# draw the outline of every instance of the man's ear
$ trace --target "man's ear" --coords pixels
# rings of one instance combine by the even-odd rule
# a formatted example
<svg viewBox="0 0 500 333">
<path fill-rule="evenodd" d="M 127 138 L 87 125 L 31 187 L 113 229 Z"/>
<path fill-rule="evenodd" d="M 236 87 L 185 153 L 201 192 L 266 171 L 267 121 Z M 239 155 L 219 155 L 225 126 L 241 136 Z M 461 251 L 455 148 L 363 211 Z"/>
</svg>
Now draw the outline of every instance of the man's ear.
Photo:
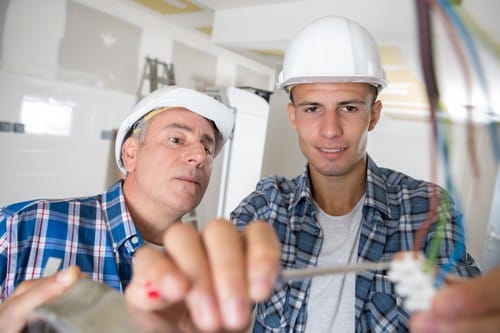
<svg viewBox="0 0 500 333">
<path fill-rule="evenodd" d="M 370 120 L 368 128 L 369 131 L 373 130 L 378 122 L 379 121 L 382 109 L 382 102 L 379 100 L 377 100 L 372 107 L 370 116 Z"/>
<path fill-rule="evenodd" d="M 135 169 L 136 160 L 139 149 L 139 142 L 138 138 L 134 137 L 130 137 L 125 140 L 122 146 L 121 153 L 122 151 L 122 161 L 124 166 L 128 174 Z"/>
</svg>

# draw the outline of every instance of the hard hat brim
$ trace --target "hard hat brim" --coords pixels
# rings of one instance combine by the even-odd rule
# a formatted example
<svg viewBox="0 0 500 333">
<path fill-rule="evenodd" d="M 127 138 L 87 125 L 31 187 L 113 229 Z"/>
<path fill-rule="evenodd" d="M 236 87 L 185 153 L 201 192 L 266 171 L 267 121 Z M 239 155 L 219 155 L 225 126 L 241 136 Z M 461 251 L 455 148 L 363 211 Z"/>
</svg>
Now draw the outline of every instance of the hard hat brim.
<svg viewBox="0 0 500 333">
<path fill-rule="evenodd" d="M 294 86 L 300 84 L 323 83 L 367 83 L 373 85 L 378 88 L 378 92 L 388 86 L 388 81 L 384 79 L 362 76 L 330 76 L 326 75 L 324 76 L 314 76 L 294 77 L 282 82 L 279 82 L 278 89 L 282 89 L 289 92 L 289 86 Z"/>
<path fill-rule="evenodd" d="M 122 173 L 127 174 L 121 158 L 121 148 L 130 130 L 135 123 L 153 110 L 166 107 L 173 108 L 185 108 L 206 118 L 213 121 L 221 135 L 222 139 L 215 146 L 214 157 L 218 154 L 224 144 L 231 135 L 234 125 L 235 116 L 232 110 L 225 105 L 214 98 L 200 92 L 190 89 L 173 86 L 169 86 L 157 90 L 148 95 L 138 102 L 133 111 L 121 124 L 116 137 L 115 146 L 115 159 L 118 167 Z"/>
</svg>

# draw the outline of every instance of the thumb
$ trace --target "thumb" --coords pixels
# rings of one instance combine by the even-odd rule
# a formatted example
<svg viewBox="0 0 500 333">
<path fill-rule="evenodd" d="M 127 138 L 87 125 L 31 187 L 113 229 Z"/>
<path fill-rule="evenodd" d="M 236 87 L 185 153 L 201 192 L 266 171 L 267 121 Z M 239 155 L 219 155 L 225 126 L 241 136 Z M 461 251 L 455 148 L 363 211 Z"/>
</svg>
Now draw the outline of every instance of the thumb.
<svg viewBox="0 0 500 333">
<path fill-rule="evenodd" d="M 480 277 L 471 279 L 465 279 L 461 281 L 455 280 L 451 283 L 447 284 L 442 290 L 436 294 L 432 307 L 437 315 L 450 318 L 455 318 L 459 316 L 470 316 L 497 310 L 500 310 L 500 289 L 497 282 L 500 281 L 500 267 L 493 271 Z"/>
</svg>

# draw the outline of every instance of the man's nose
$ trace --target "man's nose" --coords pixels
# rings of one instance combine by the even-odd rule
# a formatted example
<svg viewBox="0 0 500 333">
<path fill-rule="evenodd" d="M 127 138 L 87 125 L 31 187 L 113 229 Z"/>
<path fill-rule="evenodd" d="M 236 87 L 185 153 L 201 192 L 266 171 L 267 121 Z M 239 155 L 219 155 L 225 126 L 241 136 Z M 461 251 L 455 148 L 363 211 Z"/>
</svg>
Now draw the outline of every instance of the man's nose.
<svg viewBox="0 0 500 333">
<path fill-rule="evenodd" d="M 331 138 L 341 136 L 342 134 L 342 129 L 340 116 L 336 110 L 328 110 L 324 115 L 321 123 L 320 130 L 320 134 L 325 137 Z"/>
<path fill-rule="evenodd" d="M 186 158 L 188 163 L 192 163 L 197 165 L 201 165 L 206 161 L 208 157 L 205 146 L 201 143 L 197 143 L 190 146 L 186 154 Z"/>
</svg>

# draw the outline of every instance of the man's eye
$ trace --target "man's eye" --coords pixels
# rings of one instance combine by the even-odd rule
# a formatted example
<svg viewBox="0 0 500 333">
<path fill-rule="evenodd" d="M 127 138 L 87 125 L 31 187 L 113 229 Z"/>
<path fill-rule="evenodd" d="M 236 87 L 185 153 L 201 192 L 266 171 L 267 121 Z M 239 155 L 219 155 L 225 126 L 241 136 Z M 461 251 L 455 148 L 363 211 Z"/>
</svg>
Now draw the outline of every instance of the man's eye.
<svg viewBox="0 0 500 333">
<path fill-rule="evenodd" d="M 358 108 L 354 106 L 350 105 L 346 105 L 341 108 L 345 111 L 350 112 L 354 112 L 358 110 Z"/>
<path fill-rule="evenodd" d="M 315 112 L 319 109 L 318 108 L 317 106 L 312 106 L 305 108 L 305 110 L 303 111 L 308 112 Z"/>
<path fill-rule="evenodd" d="M 211 155 L 213 154 L 213 150 L 210 148 L 205 148 L 205 150 L 206 154 L 210 156 Z"/>
<path fill-rule="evenodd" d="M 177 144 L 180 143 L 181 140 L 177 137 L 169 137 L 168 140 L 173 143 Z"/>
</svg>

